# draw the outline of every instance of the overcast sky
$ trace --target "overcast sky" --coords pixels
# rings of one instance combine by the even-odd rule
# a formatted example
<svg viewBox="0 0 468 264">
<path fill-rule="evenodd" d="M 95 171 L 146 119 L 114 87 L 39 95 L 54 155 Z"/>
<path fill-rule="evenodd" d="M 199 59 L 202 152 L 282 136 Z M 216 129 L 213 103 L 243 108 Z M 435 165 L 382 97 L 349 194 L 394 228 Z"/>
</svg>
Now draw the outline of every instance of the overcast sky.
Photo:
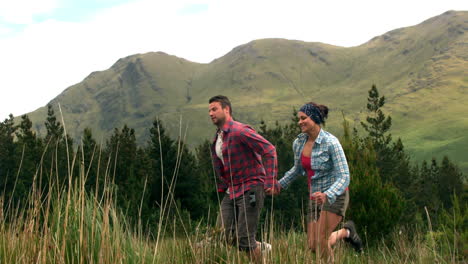
<svg viewBox="0 0 468 264">
<path fill-rule="evenodd" d="M 348 0 L 270 1 L 242 0 L 229 1 L 223 0 L 76 0 L 0 0 L 0 117 L 3 121 L 11 112 L 16 116 L 32 111 L 46 104 L 68 87 L 81 81 L 91 72 L 107 69 L 120 58 L 133 54 L 154 51 L 161 51 L 196 62 L 207 63 L 225 54 L 237 46 L 260 38 L 282 38 L 325 43 L 348 47 L 362 44 L 376 36 L 397 28 L 411 26 L 449 10 L 468 10 L 468 0 L 432 0 L 420 1 L 414 0 L 370 1 Z"/>
</svg>

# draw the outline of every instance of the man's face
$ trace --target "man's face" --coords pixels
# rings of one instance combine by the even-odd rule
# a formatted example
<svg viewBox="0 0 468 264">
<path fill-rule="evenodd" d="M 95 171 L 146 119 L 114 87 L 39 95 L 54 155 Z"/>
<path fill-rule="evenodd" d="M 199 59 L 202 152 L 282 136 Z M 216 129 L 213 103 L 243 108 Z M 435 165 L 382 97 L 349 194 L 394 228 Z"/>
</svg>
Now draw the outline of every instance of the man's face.
<svg viewBox="0 0 468 264">
<path fill-rule="evenodd" d="M 223 109 L 221 103 L 219 102 L 213 102 L 209 104 L 209 115 L 214 125 L 220 127 L 224 124 L 226 120 L 226 116 L 229 115 L 229 108 L 227 107 Z"/>
</svg>

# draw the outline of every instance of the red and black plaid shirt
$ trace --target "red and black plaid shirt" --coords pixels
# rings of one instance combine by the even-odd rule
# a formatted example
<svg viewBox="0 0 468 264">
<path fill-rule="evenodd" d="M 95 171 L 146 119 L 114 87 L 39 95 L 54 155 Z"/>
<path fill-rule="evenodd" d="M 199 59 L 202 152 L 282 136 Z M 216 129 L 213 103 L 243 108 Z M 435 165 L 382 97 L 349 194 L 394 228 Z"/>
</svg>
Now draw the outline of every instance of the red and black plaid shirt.
<svg viewBox="0 0 468 264">
<path fill-rule="evenodd" d="M 277 161 L 276 148 L 268 141 L 260 135 L 251 127 L 231 119 L 222 127 L 223 134 L 222 157 L 223 155 L 224 165 L 216 154 L 215 149 L 217 134 L 215 137 L 211 146 L 211 151 L 216 175 L 221 179 L 218 183 L 218 192 L 224 192 L 228 187 L 231 199 L 239 197 L 256 185 L 263 184 L 265 189 L 277 184 Z"/>
</svg>

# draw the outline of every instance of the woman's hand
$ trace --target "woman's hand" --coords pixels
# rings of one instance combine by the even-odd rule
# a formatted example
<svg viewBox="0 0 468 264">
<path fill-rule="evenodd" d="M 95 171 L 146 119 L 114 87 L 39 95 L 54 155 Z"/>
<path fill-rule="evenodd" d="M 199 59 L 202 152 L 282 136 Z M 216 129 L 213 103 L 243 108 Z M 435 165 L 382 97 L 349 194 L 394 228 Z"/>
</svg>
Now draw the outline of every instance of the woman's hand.
<svg viewBox="0 0 468 264">
<path fill-rule="evenodd" d="M 280 188 L 273 186 L 274 187 L 265 189 L 265 193 L 268 195 L 272 195 L 270 196 L 276 195 L 280 193 Z"/>
<path fill-rule="evenodd" d="M 320 192 L 316 192 L 312 194 L 312 199 L 316 201 L 318 205 L 319 204 L 325 204 L 326 200 L 327 202 L 327 197 L 325 193 Z"/>
</svg>

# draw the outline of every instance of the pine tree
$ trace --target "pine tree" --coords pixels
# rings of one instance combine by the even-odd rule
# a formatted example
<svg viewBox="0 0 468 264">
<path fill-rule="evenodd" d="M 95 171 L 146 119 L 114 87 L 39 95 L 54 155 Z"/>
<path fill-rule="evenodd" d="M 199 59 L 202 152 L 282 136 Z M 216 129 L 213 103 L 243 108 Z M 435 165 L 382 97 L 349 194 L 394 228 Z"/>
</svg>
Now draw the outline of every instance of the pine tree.
<svg viewBox="0 0 468 264">
<path fill-rule="evenodd" d="M 388 145 L 391 141 L 391 134 L 385 135 L 390 129 L 392 124 L 392 120 L 390 116 L 386 117 L 383 113 L 381 108 L 385 105 L 385 96 L 379 97 L 379 92 L 374 84 L 371 89 L 368 93 L 368 99 L 367 108 L 370 115 L 366 118 L 367 124 L 361 121 L 361 124 L 368 133 L 369 137 L 373 139 L 374 144 L 384 146 Z"/>
<path fill-rule="evenodd" d="M 69 176 L 73 175 L 72 171 L 73 149 L 73 142 L 69 135 L 65 135 L 65 131 L 61 123 L 57 121 L 56 115 L 52 105 L 48 104 L 47 106 L 48 110 L 45 125 L 47 132 L 44 141 L 43 139 L 46 152 L 44 156 L 43 165 L 43 171 L 46 177 L 39 176 L 44 179 L 40 183 L 43 187 L 48 184 L 49 180 L 58 181 L 59 187 L 60 188 L 65 184 L 69 184 Z"/>
<path fill-rule="evenodd" d="M 354 221 L 367 232 L 366 239 L 375 241 L 390 234 L 400 222 L 405 206 L 405 202 L 399 190 L 392 185 L 384 183 L 381 179 L 378 168 L 376 165 L 376 155 L 373 142 L 368 138 L 361 140 L 355 132 L 352 138 L 347 121 L 344 121 L 344 137 L 341 141 L 346 156 L 350 170 L 351 180 L 349 188 L 350 192 L 350 202 L 347 216 Z"/>
<path fill-rule="evenodd" d="M 366 119 L 366 123 L 361 121 L 362 126 L 368 134 L 366 137 L 373 146 L 376 154 L 376 162 L 380 177 L 384 183 L 393 184 L 400 190 L 407 201 L 407 208 L 405 209 L 407 220 L 403 221 L 410 221 L 414 212 L 414 204 L 412 200 L 412 188 L 415 178 L 412 174 L 411 162 L 409 157 L 405 151 L 402 140 L 399 137 L 396 142 L 392 141 L 392 136 L 389 132 L 392 124 L 392 118 L 384 114 L 382 109 L 385 104 L 385 96 L 380 96 L 376 86 L 374 84 L 368 94 L 367 104 L 367 108 L 369 115 Z"/>
<path fill-rule="evenodd" d="M 435 226 L 437 223 L 437 219 L 435 218 L 438 214 L 442 208 L 442 204 L 439 195 L 439 184 L 440 184 L 439 180 L 440 168 L 435 158 L 434 157 L 431 161 L 430 174 L 430 180 L 426 183 L 432 182 L 432 186 L 428 188 L 430 188 L 430 190 L 432 197 L 428 199 L 431 203 L 429 205 L 429 212 L 434 220 L 433 223 Z"/>
<path fill-rule="evenodd" d="M 391 144 L 392 140 L 391 134 L 388 133 L 392 124 L 392 120 L 390 116 L 386 117 L 381 108 L 385 105 L 385 96 L 380 97 L 377 89 L 375 85 L 372 86 L 368 93 L 367 104 L 367 108 L 369 115 L 366 119 L 366 123 L 361 121 L 362 126 L 368 134 L 367 138 L 371 141 L 376 152 L 377 156 L 377 165 L 379 169 L 379 173 L 384 182 L 393 182 L 396 176 L 396 172 L 395 168 L 396 162 Z"/>
<path fill-rule="evenodd" d="M 438 218 L 440 225 L 438 229 L 440 232 L 444 233 L 444 239 L 440 239 L 438 247 L 443 251 L 447 251 L 442 255 L 453 256 L 450 263 L 464 263 L 468 256 L 468 201 L 467 197 L 459 196 L 455 193 L 452 197 L 450 204 L 452 205 L 450 209 L 443 209 Z"/>
<path fill-rule="evenodd" d="M 90 128 L 85 128 L 83 132 L 83 137 L 80 146 L 78 146 L 78 162 L 83 165 L 84 170 L 84 174 L 86 182 L 85 185 L 86 190 L 90 193 L 96 194 L 96 188 L 98 188 L 98 195 L 102 191 L 104 180 L 103 178 L 98 178 L 99 174 L 104 175 L 105 167 L 106 163 L 102 155 L 101 147 L 97 145 L 96 141 L 93 137 L 92 132 Z M 101 171 L 99 173 L 98 169 Z"/>
<path fill-rule="evenodd" d="M 12 114 L 10 114 L 9 118 L 0 123 L 0 189 L 0 194 L 3 194 L 3 190 L 7 191 L 4 195 L 4 201 L 9 201 L 10 195 L 13 190 L 14 184 L 16 178 L 16 174 L 21 156 L 17 157 L 15 154 L 14 134 L 17 128 L 14 125 L 14 119 Z"/>
<path fill-rule="evenodd" d="M 442 163 L 439 171 L 438 178 L 438 186 L 439 196 L 444 208 L 448 209 L 452 207 L 453 197 L 455 195 L 461 198 L 463 190 L 464 179 L 463 175 L 456 165 L 451 162 L 447 156 L 443 156 Z"/>
<path fill-rule="evenodd" d="M 106 147 L 106 151 L 107 155 L 110 159 L 111 168 L 110 173 L 111 182 L 115 190 L 115 196 L 117 203 L 132 220 L 136 221 L 138 218 L 138 210 L 142 196 L 142 191 L 144 187 L 145 178 L 140 175 L 137 175 L 138 162 L 137 152 L 138 148 L 136 142 L 135 131 L 126 125 L 125 124 L 121 130 L 115 128 L 113 134 L 107 142 Z"/>
<path fill-rule="evenodd" d="M 160 206 L 164 203 L 165 199 L 168 194 L 171 181 L 176 163 L 177 151 L 174 147 L 174 141 L 168 136 L 162 123 L 159 119 L 154 119 L 153 125 L 150 129 L 150 140 L 147 151 L 151 161 L 151 174 L 149 180 L 150 194 L 150 200 L 152 203 Z"/>
<path fill-rule="evenodd" d="M 151 165 L 148 180 L 148 207 L 153 209 L 153 213 L 150 218 L 152 223 L 156 223 L 160 218 L 160 216 L 164 216 L 166 218 L 168 214 L 174 214 L 174 203 L 173 196 L 170 196 L 170 191 L 173 191 L 174 186 L 173 182 L 174 178 L 174 171 L 176 167 L 178 153 L 173 140 L 167 135 L 161 120 L 155 118 L 153 125 L 150 129 L 150 140 L 147 145 L 146 152 L 149 158 Z"/>
<path fill-rule="evenodd" d="M 145 229 L 149 228 L 146 223 L 150 221 L 153 214 L 153 208 L 150 203 L 150 196 L 149 198 L 150 191 L 150 187 L 148 183 L 149 178 L 152 172 L 151 169 L 151 160 L 147 152 L 144 148 L 138 147 L 136 157 L 137 162 L 135 166 L 135 174 L 137 179 L 139 179 L 139 196 L 135 196 L 139 199 L 138 201 L 138 219 L 139 223 L 138 227 Z"/>
<path fill-rule="evenodd" d="M 215 175 L 212 163 L 212 158 L 210 149 L 211 143 L 207 140 L 206 140 L 196 147 L 195 152 L 197 163 L 197 171 L 198 179 L 200 186 L 200 192 L 202 195 L 201 199 L 206 206 L 210 211 L 210 215 L 208 217 L 212 224 L 216 219 L 218 211 L 218 205 L 220 204 L 223 197 L 217 192 L 217 183 L 219 180 L 217 176 Z"/>
<path fill-rule="evenodd" d="M 17 188 L 19 196 L 26 198 L 31 190 L 35 177 L 37 177 L 39 172 L 38 170 L 41 160 L 43 148 L 41 139 L 37 137 L 35 132 L 32 129 L 32 123 L 27 115 L 23 115 L 20 123 L 16 132 L 17 144 L 16 153 L 15 157 L 22 157 L 22 163 L 21 170 L 19 173 Z"/>
<path fill-rule="evenodd" d="M 46 120 L 45 125 L 47 132 L 45 139 L 44 139 L 46 143 L 50 141 L 52 142 L 57 141 L 58 141 L 63 137 L 64 133 L 64 129 L 61 124 L 57 120 L 57 116 L 56 118 L 55 112 L 51 104 L 47 104 L 47 116 Z M 50 144 L 53 145 L 55 144 Z"/>
<path fill-rule="evenodd" d="M 179 160 L 174 182 L 175 186 L 174 191 L 174 199 L 179 203 L 181 208 L 189 213 L 191 219 L 197 220 L 208 215 L 208 205 L 204 196 L 205 195 L 202 191 L 203 185 L 200 178 L 200 174 L 197 174 L 197 164 L 195 156 L 191 153 L 183 141 L 179 140 L 177 146 L 179 156 Z"/>
<path fill-rule="evenodd" d="M 416 189 L 415 198 L 415 202 L 419 213 L 423 216 L 423 220 L 427 220 L 426 213 L 426 208 L 429 216 L 435 225 L 435 218 L 441 206 L 441 203 L 439 199 L 437 182 L 438 180 L 438 166 L 436 160 L 432 159 L 430 167 L 427 162 L 428 161 L 423 161 L 420 168 L 418 180 L 415 185 Z"/>
<path fill-rule="evenodd" d="M 413 184 L 413 179 L 411 173 L 411 168 L 410 159 L 408 155 L 405 151 L 404 146 L 402 141 L 399 137 L 398 140 L 394 143 L 392 147 L 392 151 L 395 163 L 394 165 L 395 173 L 393 178 L 393 182 L 398 189 L 404 190 Z M 405 198 L 410 199 L 411 193 L 409 192 L 404 192 Z"/>
</svg>

